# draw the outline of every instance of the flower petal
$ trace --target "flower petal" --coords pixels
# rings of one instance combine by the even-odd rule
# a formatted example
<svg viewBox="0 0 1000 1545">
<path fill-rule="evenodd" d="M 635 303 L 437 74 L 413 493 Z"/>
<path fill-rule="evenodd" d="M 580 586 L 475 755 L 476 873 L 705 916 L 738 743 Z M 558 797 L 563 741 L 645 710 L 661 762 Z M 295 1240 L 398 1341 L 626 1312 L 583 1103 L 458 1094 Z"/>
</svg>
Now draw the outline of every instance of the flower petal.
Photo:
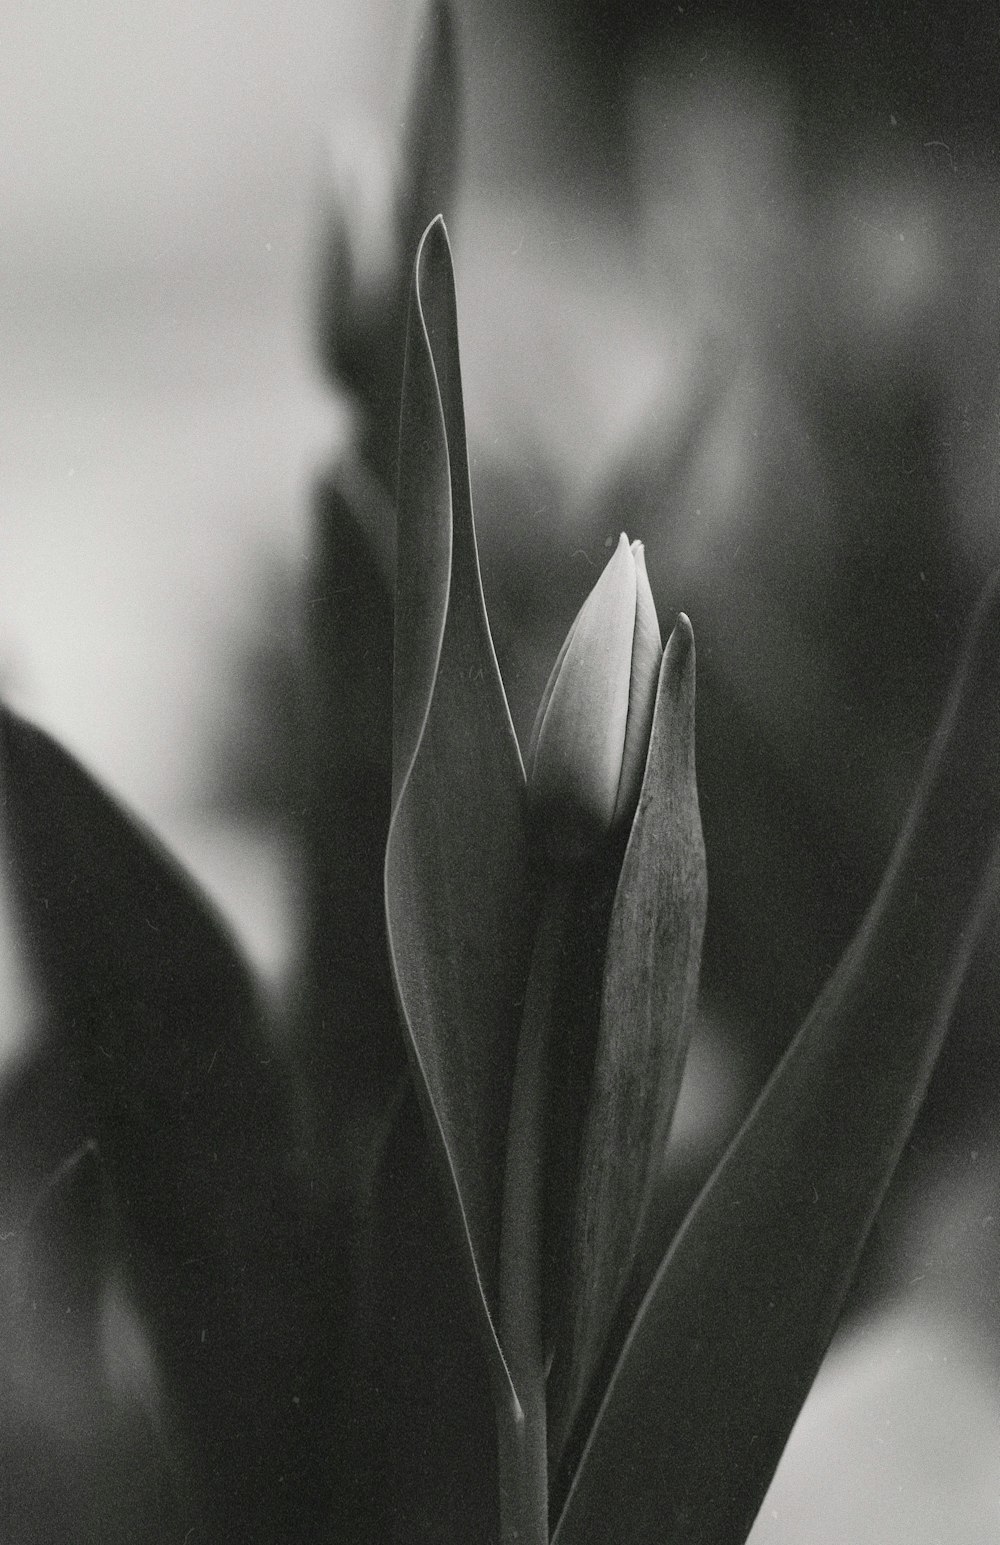
<svg viewBox="0 0 1000 1545">
<path fill-rule="evenodd" d="M 663 648 L 658 620 L 646 568 L 643 544 L 637 540 L 630 545 L 636 571 L 636 609 L 632 651 L 628 713 L 620 779 L 613 821 L 615 825 L 631 818 L 638 799 L 647 757 Z"/>
<path fill-rule="evenodd" d="M 591 836 L 598 836 L 610 829 L 616 805 L 625 742 L 636 609 L 636 568 L 625 534 L 577 616 L 539 731 L 528 795 L 537 815 L 556 824 L 560 833 L 578 833 L 581 845 Z"/>
</svg>

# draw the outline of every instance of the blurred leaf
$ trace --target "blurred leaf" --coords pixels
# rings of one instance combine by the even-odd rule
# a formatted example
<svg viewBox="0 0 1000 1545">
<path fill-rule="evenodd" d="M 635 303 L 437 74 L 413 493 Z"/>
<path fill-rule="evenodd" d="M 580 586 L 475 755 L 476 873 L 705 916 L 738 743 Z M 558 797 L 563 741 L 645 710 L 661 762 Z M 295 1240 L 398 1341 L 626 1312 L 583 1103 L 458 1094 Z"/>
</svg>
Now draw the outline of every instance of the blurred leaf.
<svg viewBox="0 0 1000 1545">
<path fill-rule="evenodd" d="M 321 355 L 335 384 L 344 385 L 357 397 L 363 416 L 361 448 L 364 460 L 390 493 L 394 489 L 400 396 L 411 260 L 424 230 L 433 216 L 450 212 L 458 173 L 460 136 L 460 86 L 454 23 L 449 0 L 429 0 L 413 73 L 412 94 L 399 151 L 391 225 L 393 249 L 374 284 L 358 271 L 345 209 L 333 210 L 325 253 L 318 310 Z"/>
<path fill-rule="evenodd" d="M 307 892 L 304 980 L 304 1041 L 299 1050 L 317 1127 L 322 1127 L 321 1153 L 332 1153 L 333 1183 L 344 1192 L 363 1184 L 381 1114 L 407 1064 L 384 937 L 383 863 L 389 824 L 391 783 L 392 617 L 391 583 L 374 548 L 378 528 L 394 526 L 394 512 L 361 467 L 349 462 L 324 479 L 316 493 L 316 548 L 307 581 L 309 771 L 302 837 Z"/>
<path fill-rule="evenodd" d="M 21 1321 L 35 1351 L 68 1367 L 91 1371 L 99 1353 L 100 1299 L 108 1266 L 109 1250 L 103 1214 L 103 1185 L 95 1143 L 89 1141 L 68 1157 L 44 1184 L 25 1225 L 18 1265 L 18 1296 L 23 1312 Z"/>
<path fill-rule="evenodd" d="M 271 1539 L 295 1485 L 291 1397 L 305 1377 L 310 1348 L 283 1284 L 295 1280 L 294 1212 L 284 1173 L 289 1144 L 284 1097 L 252 980 L 222 925 L 169 857 L 64 750 L 42 732 L 4 710 L 0 724 L 7 845 L 25 940 L 59 1038 L 87 1081 L 97 1137 L 116 1201 L 127 1267 L 156 1348 L 175 1426 L 203 1480 L 208 1508 L 226 1503 L 212 1521 L 213 1538 Z M 289 1412 L 287 1433 L 276 1418 Z"/>
<path fill-rule="evenodd" d="M 832 1332 L 864 1242 L 922 1099 L 972 949 L 997 882 L 1000 821 L 1000 579 L 985 595 L 911 813 L 877 896 L 852 944 L 685 1223 L 650 1288 L 612 1378 L 554 1537 L 558 1545 L 608 1538 L 639 1545 L 670 1539 L 680 1545 L 737 1545 L 745 1539 Z"/>
<path fill-rule="evenodd" d="M 400 487 L 394 683 L 393 812 L 386 858 L 386 913 L 395 981 L 433 1144 L 443 1157 L 487 1318 L 494 1311 L 505 1148 L 513 1067 L 533 919 L 524 832 L 523 773 L 489 633 L 476 554 L 461 392 L 454 285 L 446 231 L 440 218 L 428 228 L 417 255 L 407 348 L 400 440 Z M 506 1374 L 494 1339 L 495 1367 L 504 1388 Z"/>
<path fill-rule="evenodd" d="M 402 255 L 414 252 L 429 221 L 449 209 L 458 179 L 461 132 L 461 87 L 454 18 L 450 0 L 429 0 L 425 25 L 414 71 L 414 80 L 403 139 L 399 193 L 399 228 Z"/>
<path fill-rule="evenodd" d="M 125 1389 L 109 1373 L 109 1363 L 124 1356 L 107 1313 L 113 1248 L 101 1161 L 91 1140 L 69 1155 L 45 1181 L 26 1221 L 21 1239 L 8 1357 L 14 1354 L 0 1401 L 0 1473 L 4 1481 L 6 1539 L 49 1545 L 68 1537 L 95 1542 L 154 1542 L 183 1535 L 192 1523 L 185 1504 L 183 1481 L 165 1448 L 148 1390 L 138 1391 L 143 1378 L 129 1367 Z"/>
<path fill-rule="evenodd" d="M 156 1434 L 140 1408 L 91 1391 L 70 1406 L 33 1410 L 20 1403 L 8 1410 L 9 1390 L 0 1390 L 0 1504 L 4 1541 L 14 1545 L 125 1545 L 166 1545 L 171 1542 L 197 1539 L 173 1471 Z"/>
<path fill-rule="evenodd" d="M 622 864 L 608 932 L 600 1024 L 580 1167 L 564 1312 L 550 1386 L 552 1460 L 555 1465 L 597 1369 L 630 1269 L 663 1159 L 691 1030 L 707 895 L 704 847 L 698 809 L 694 753 L 695 654 L 690 624 L 682 614 L 664 652 L 641 796 Z"/>
</svg>

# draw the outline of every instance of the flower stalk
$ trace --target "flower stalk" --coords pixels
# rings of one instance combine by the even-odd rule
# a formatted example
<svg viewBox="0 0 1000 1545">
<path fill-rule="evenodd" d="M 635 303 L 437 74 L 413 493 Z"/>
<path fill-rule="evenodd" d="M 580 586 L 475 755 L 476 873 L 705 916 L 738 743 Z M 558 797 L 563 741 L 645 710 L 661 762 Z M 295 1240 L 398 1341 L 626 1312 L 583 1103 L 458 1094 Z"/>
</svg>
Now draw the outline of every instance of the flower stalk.
<svg viewBox="0 0 1000 1545">
<path fill-rule="evenodd" d="M 550 1034 L 558 986 L 559 967 L 570 911 L 570 884 L 564 876 L 553 879 L 543 900 L 528 979 L 514 1076 L 504 1187 L 500 1271 L 500 1339 L 520 1406 L 520 1416 L 513 1426 L 501 1422 L 500 1451 L 501 1545 L 548 1545 L 548 1469 L 547 1464 L 546 1359 L 542 1325 L 542 1261 Z"/>
<path fill-rule="evenodd" d="M 500 1419 L 501 1545 L 547 1545 L 549 1537 L 548 1435 L 542 1268 L 546 1168 L 548 1162 L 552 1026 L 556 1017 L 561 964 L 574 916 L 573 895 L 581 867 L 633 815 L 645 760 L 662 646 L 640 542 L 630 544 L 625 534 L 571 627 L 543 694 L 528 754 L 528 803 L 536 822 L 539 858 L 548 874 L 527 982 L 514 1072 L 507 1144 L 500 1246 L 499 1337 L 519 1405 L 514 1421 Z"/>
</svg>

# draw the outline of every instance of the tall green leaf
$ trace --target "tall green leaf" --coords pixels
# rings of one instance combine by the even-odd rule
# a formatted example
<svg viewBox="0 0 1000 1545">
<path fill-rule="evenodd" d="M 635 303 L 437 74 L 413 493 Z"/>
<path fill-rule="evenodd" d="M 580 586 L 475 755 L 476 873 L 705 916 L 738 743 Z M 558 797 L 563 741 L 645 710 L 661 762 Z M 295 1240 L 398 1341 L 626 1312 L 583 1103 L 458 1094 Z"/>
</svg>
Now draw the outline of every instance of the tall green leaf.
<svg viewBox="0 0 1000 1545">
<path fill-rule="evenodd" d="M 738 1545 L 745 1539 L 831 1335 L 863 1245 L 919 1106 L 1000 870 L 1000 581 L 994 581 L 978 610 L 969 644 L 911 812 L 879 891 L 856 937 L 686 1221 L 646 1296 L 614 1373 L 554 1537 L 557 1545 L 608 1540 L 627 1545 Z"/>
<path fill-rule="evenodd" d="M 488 1320 L 494 1309 L 504 1162 L 512 1074 L 532 931 L 524 825 L 523 772 L 490 637 L 480 581 L 473 522 L 460 377 L 454 283 L 445 225 L 437 218 L 426 231 L 417 254 L 408 331 L 400 437 L 398 551 L 395 620 L 392 819 L 386 857 L 385 892 L 389 945 L 398 997 L 433 1143 L 443 1160 Z M 494 1343 L 496 1371 L 503 1365 Z"/>
<path fill-rule="evenodd" d="M 690 623 L 681 615 L 664 651 L 642 790 L 619 877 L 608 933 L 599 1032 L 581 1158 L 563 1318 L 550 1385 L 552 1458 L 555 1463 L 599 1364 L 635 1256 L 636 1246 L 663 1158 L 689 1040 L 707 898 L 706 870 L 695 777 L 694 740 L 695 654 Z"/>
<path fill-rule="evenodd" d="M 353 393 L 360 414 L 357 442 L 319 482 L 315 504 L 316 541 L 308 579 L 307 613 L 312 747 L 304 849 L 308 887 L 304 1059 L 313 1075 L 313 1104 L 335 1139 L 329 1165 L 337 1188 L 353 1186 L 363 1210 L 373 1137 L 405 1064 L 384 940 L 383 865 L 390 811 L 392 623 L 396 531 L 395 493 L 401 383 L 413 254 L 430 219 L 450 207 L 457 179 L 460 141 L 460 86 L 454 20 L 449 0 L 427 0 L 421 16 L 407 113 L 393 169 L 392 206 L 384 236 L 389 249 L 365 272 L 365 243 L 352 228 L 352 188 L 341 187 L 322 244 L 317 322 L 322 359 L 336 385 Z"/>
</svg>

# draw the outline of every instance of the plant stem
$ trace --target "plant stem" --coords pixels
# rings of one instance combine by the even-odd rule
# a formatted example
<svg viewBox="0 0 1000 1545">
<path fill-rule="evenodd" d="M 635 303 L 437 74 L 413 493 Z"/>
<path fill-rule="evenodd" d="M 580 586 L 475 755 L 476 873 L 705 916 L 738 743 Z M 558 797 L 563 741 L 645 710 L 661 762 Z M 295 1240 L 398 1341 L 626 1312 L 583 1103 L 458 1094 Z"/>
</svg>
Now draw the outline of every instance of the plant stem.
<svg viewBox="0 0 1000 1545">
<path fill-rule="evenodd" d="M 568 894 L 565 882 L 552 882 L 542 904 L 527 987 L 513 1083 L 504 1190 L 500 1261 L 499 1336 L 521 1409 L 515 1421 L 501 1421 L 499 1454 L 501 1530 L 501 1545 L 547 1545 L 549 1535 L 546 1413 L 541 1271 L 549 1040 L 558 964 L 566 926 Z"/>
</svg>

